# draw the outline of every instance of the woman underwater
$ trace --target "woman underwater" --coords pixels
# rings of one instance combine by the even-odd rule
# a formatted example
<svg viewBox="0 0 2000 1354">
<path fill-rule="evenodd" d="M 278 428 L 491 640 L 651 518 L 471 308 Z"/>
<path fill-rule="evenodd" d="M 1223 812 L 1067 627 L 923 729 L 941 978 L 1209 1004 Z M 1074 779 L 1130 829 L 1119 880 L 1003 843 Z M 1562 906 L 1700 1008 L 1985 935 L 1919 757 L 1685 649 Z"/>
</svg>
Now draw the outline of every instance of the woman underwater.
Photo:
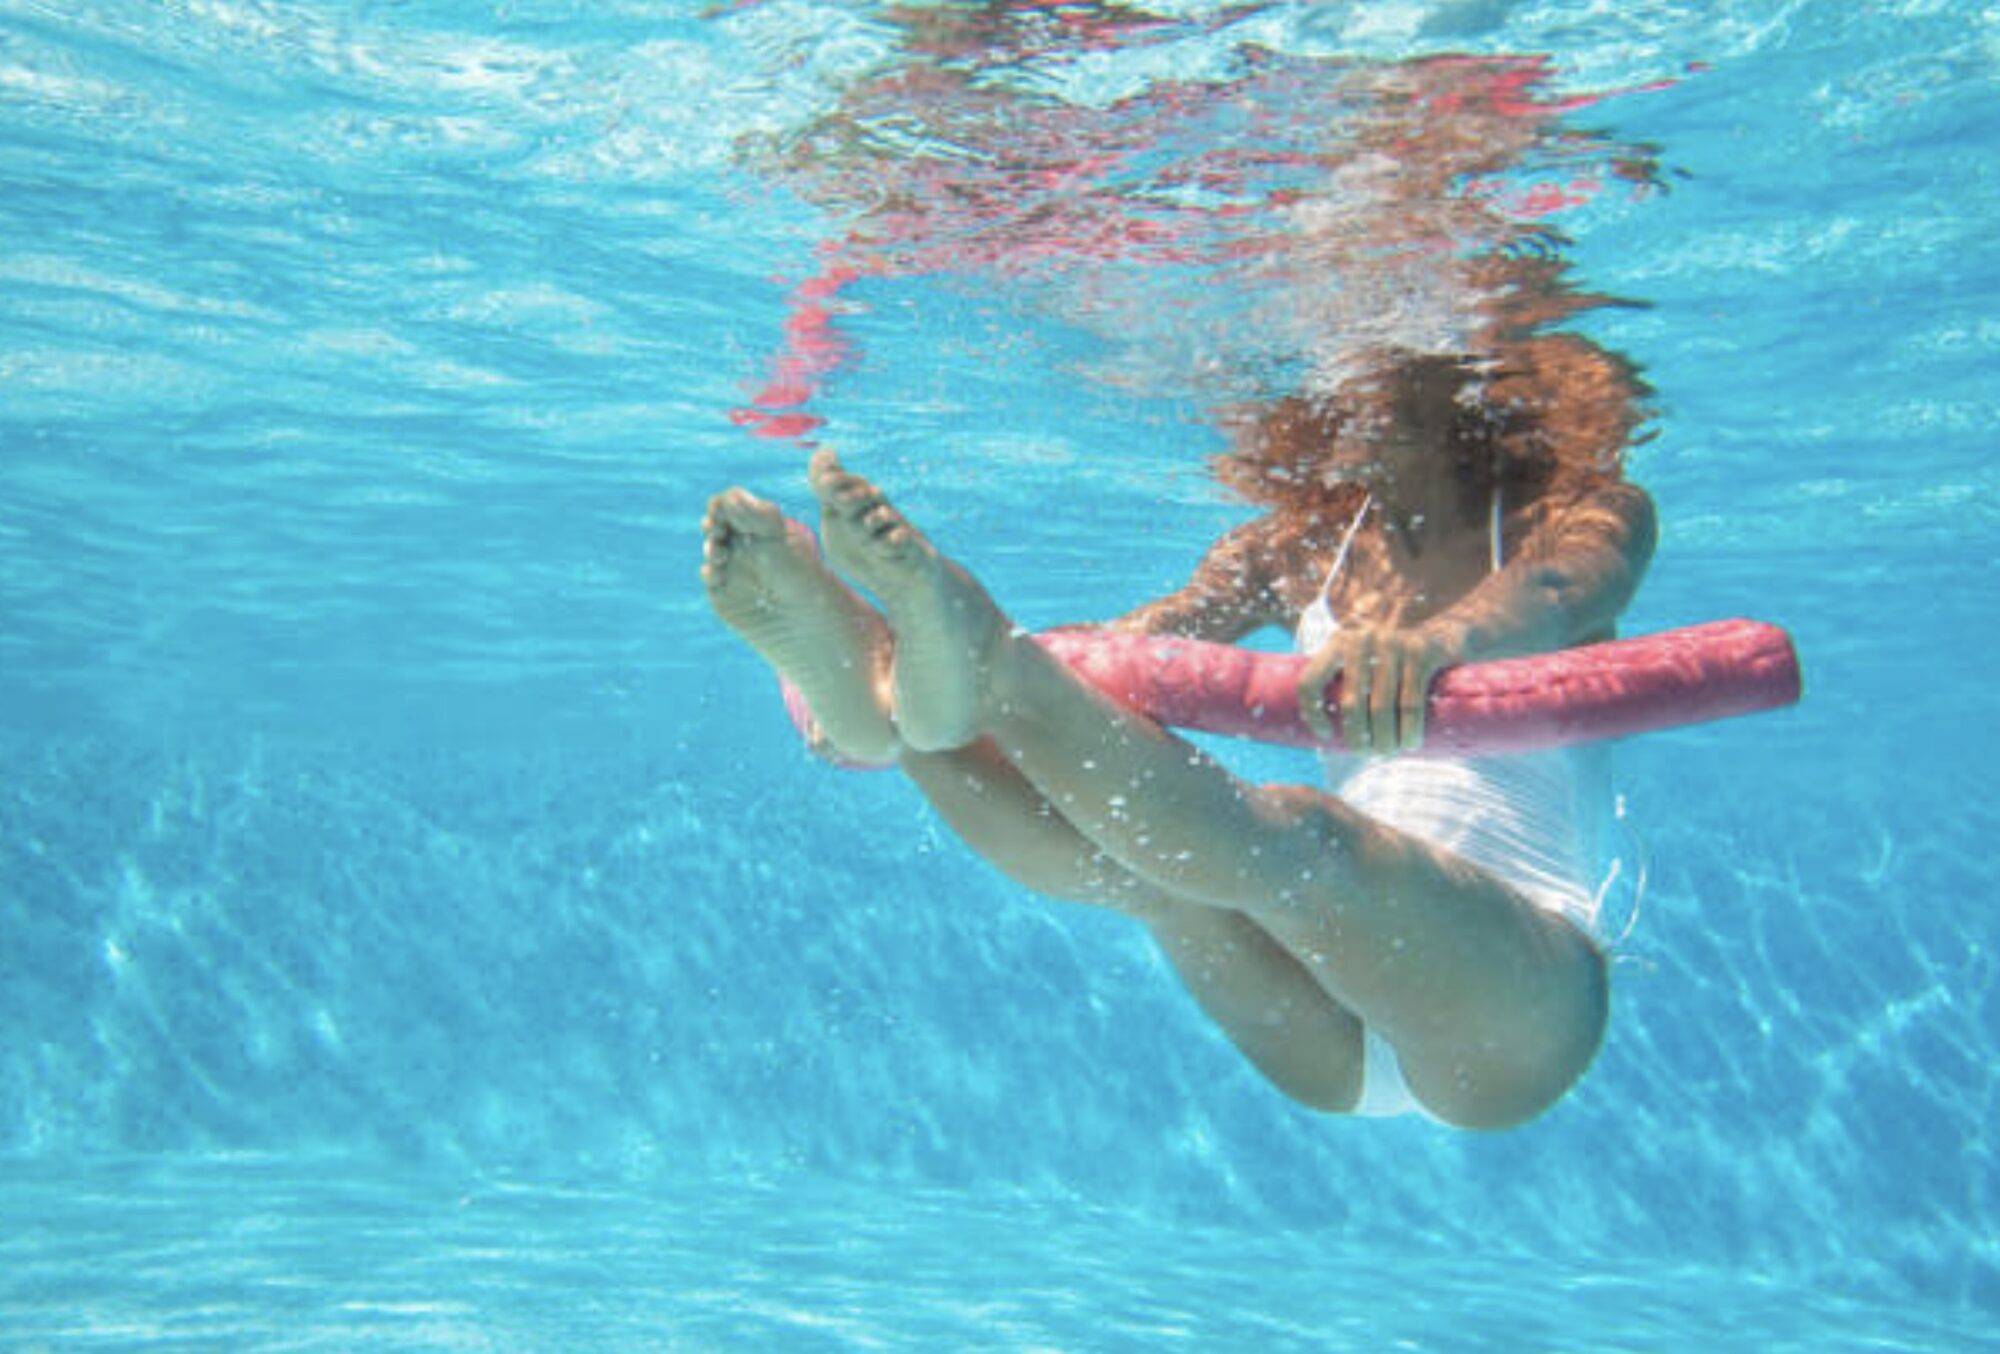
<svg viewBox="0 0 2000 1354">
<path fill-rule="evenodd" d="M 1651 502 L 1618 472 L 1636 380 L 1615 358 L 1571 335 L 1545 335 L 1504 344 L 1482 361 L 1384 351 L 1324 403 L 1284 398 L 1243 418 L 1219 475 L 1266 511 L 1211 546 L 1185 588 L 1110 623 L 1113 628 L 1229 642 L 1267 625 L 1283 626 L 1311 658 L 1298 693 L 1306 716 L 1324 730 L 1323 691 L 1341 674 L 1340 722 L 1348 754 L 1328 757 L 1329 789 L 1244 782 L 1175 734 L 1097 694 L 1014 625 L 974 578 L 828 451 L 809 468 L 828 568 L 804 530 L 739 487 L 714 497 L 705 518 L 702 576 L 715 612 L 805 696 L 822 752 L 901 768 L 973 850 L 1030 890 L 1122 911 L 1146 925 L 1200 1005 L 1269 1081 L 1300 1103 L 1334 1113 L 1417 1113 L 1468 1130 L 1517 1126 L 1555 1103 L 1592 1062 L 1608 1018 L 1606 958 L 1595 936 L 1594 820 L 1611 795 L 1597 753 L 1575 750 L 1498 758 L 1416 759 L 1427 682 L 1444 665 L 1553 650 L 1608 638 L 1647 566 L 1656 536 Z"/>
</svg>

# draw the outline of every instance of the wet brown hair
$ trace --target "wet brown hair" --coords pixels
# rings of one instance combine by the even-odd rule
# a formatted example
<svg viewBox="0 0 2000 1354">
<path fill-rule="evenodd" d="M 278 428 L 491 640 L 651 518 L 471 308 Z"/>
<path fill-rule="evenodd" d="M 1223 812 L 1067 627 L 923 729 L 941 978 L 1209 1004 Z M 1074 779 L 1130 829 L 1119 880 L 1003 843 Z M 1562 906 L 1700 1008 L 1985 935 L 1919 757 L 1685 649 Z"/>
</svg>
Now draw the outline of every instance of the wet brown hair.
<svg viewBox="0 0 2000 1354">
<path fill-rule="evenodd" d="M 1215 478 L 1243 499 L 1278 511 L 1339 519 L 1354 514 L 1366 492 L 1360 484 L 1338 476 L 1343 441 L 1375 438 L 1401 392 L 1443 381 L 1452 410 L 1447 435 L 1451 469 L 1469 484 L 1488 484 L 1496 471 L 1513 502 L 1524 503 L 1551 495 L 1568 498 L 1622 475 L 1624 453 L 1648 414 L 1642 401 L 1651 392 L 1629 362 L 1574 334 L 1543 334 L 1499 344 L 1489 356 L 1418 354 L 1400 350 L 1371 354 L 1362 371 L 1329 397 L 1295 395 L 1223 411 L 1232 445 L 1209 459 Z"/>
</svg>

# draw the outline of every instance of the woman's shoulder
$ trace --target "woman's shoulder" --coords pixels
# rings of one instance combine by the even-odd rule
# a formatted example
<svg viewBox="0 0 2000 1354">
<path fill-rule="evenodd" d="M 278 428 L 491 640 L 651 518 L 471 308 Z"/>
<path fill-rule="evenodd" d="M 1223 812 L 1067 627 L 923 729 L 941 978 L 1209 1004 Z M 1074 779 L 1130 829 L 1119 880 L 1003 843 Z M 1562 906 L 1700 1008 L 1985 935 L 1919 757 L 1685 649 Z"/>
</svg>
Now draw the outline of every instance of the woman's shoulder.
<svg viewBox="0 0 2000 1354">
<path fill-rule="evenodd" d="M 1344 529 L 1344 523 L 1336 522 L 1328 514 L 1303 511 L 1285 511 L 1266 514 L 1238 528 L 1242 535 L 1230 543 L 1247 558 L 1254 557 L 1259 571 L 1268 579 L 1278 582 L 1299 574 L 1312 572 L 1330 555 L 1330 544 Z"/>
<path fill-rule="evenodd" d="M 1656 510 L 1651 496 L 1640 486 L 1630 481 L 1606 477 L 1543 496 L 1528 504 L 1524 512 L 1531 530 L 1549 528 L 1563 529 L 1585 522 L 1617 523 L 1651 533 Z"/>
<path fill-rule="evenodd" d="M 1601 510 L 1617 511 L 1628 515 L 1653 512 L 1653 499 L 1640 485 L 1625 479 L 1609 479 L 1591 487 L 1586 498 Z"/>
<path fill-rule="evenodd" d="M 1286 512 L 1268 512 L 1234 525 L 1217 538 L 1206 553 L 1204 564 L 1210 567 L 1221 567 L 1261 577 L 1271 577 L 1281 572 L 1285 561 L 1311 533 L 1309 527 Z"/>
<path fill-rule="evenodd" d="M 1597 550 L 1609 548 L 1642 568 L 1654 551 L 1658 533 L 1657 516 L 1652 497 L 1641 487 L 1628 481 L 1607 478 L 1564 495 L 1551 497 L 1532 506 L 1522 533 L 1525 554 L 1536 558 L 1577 548 Z"/>
</svg>

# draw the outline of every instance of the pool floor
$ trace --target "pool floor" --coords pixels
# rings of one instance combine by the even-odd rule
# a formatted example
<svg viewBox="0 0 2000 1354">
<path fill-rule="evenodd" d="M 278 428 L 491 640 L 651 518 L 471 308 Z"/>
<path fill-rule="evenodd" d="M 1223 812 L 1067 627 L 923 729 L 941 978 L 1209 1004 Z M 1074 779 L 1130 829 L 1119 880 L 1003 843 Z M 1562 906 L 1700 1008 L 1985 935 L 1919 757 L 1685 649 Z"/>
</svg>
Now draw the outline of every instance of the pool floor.
<svg viewBox="0 0 2000 1354">
<path fill-rule="evenodd" d="M 0 1328 L 9 1347 L 466 1348 L 1547 1349 L 1947 1349 L 1981 1347 L 1991 1334 L 1975 1312 L 1891 1303 L 1714 1268 L 1663 1267 L 1610 1257 L 1584 1271 L 1507 1254 L 1387 1253 L 1324 1233 L 1252 1233 L 1063 1205 L 813 1179 L 700 1181 L 598 1188 L 387 1171 L 342 1161 L 215 1158 L 0 1167 Z"/>
</svg>

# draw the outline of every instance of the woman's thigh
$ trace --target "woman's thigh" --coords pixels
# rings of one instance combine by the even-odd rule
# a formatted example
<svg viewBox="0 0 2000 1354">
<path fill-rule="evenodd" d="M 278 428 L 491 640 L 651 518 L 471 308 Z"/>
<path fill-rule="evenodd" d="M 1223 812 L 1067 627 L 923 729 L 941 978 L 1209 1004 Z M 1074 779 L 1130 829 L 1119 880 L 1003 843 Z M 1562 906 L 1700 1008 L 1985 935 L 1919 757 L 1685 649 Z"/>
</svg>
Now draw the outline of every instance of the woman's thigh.
<svg viewBox="0 0 2000 1354">
<path fill-rule="evenodd" d="M 1395 1049 L 1411 1092 L 1439 1118 L 1468 1127 L 1502 1127 L 1528 1119 L 1560 1097 L 1595 1057 L 1608 1016 L 1608 986 L 1603 951 L 1574 923 L 1483 867 L 1433 843 L 1373 820 L 1331 795 L 1296 786 L 1263 788 L 1346 865 L 1295 887 L 1291 903 L 1253 914 L 1260 925 L 1299 960 L 1337 1001 L 1360 1017 Z"/>
</svg>

